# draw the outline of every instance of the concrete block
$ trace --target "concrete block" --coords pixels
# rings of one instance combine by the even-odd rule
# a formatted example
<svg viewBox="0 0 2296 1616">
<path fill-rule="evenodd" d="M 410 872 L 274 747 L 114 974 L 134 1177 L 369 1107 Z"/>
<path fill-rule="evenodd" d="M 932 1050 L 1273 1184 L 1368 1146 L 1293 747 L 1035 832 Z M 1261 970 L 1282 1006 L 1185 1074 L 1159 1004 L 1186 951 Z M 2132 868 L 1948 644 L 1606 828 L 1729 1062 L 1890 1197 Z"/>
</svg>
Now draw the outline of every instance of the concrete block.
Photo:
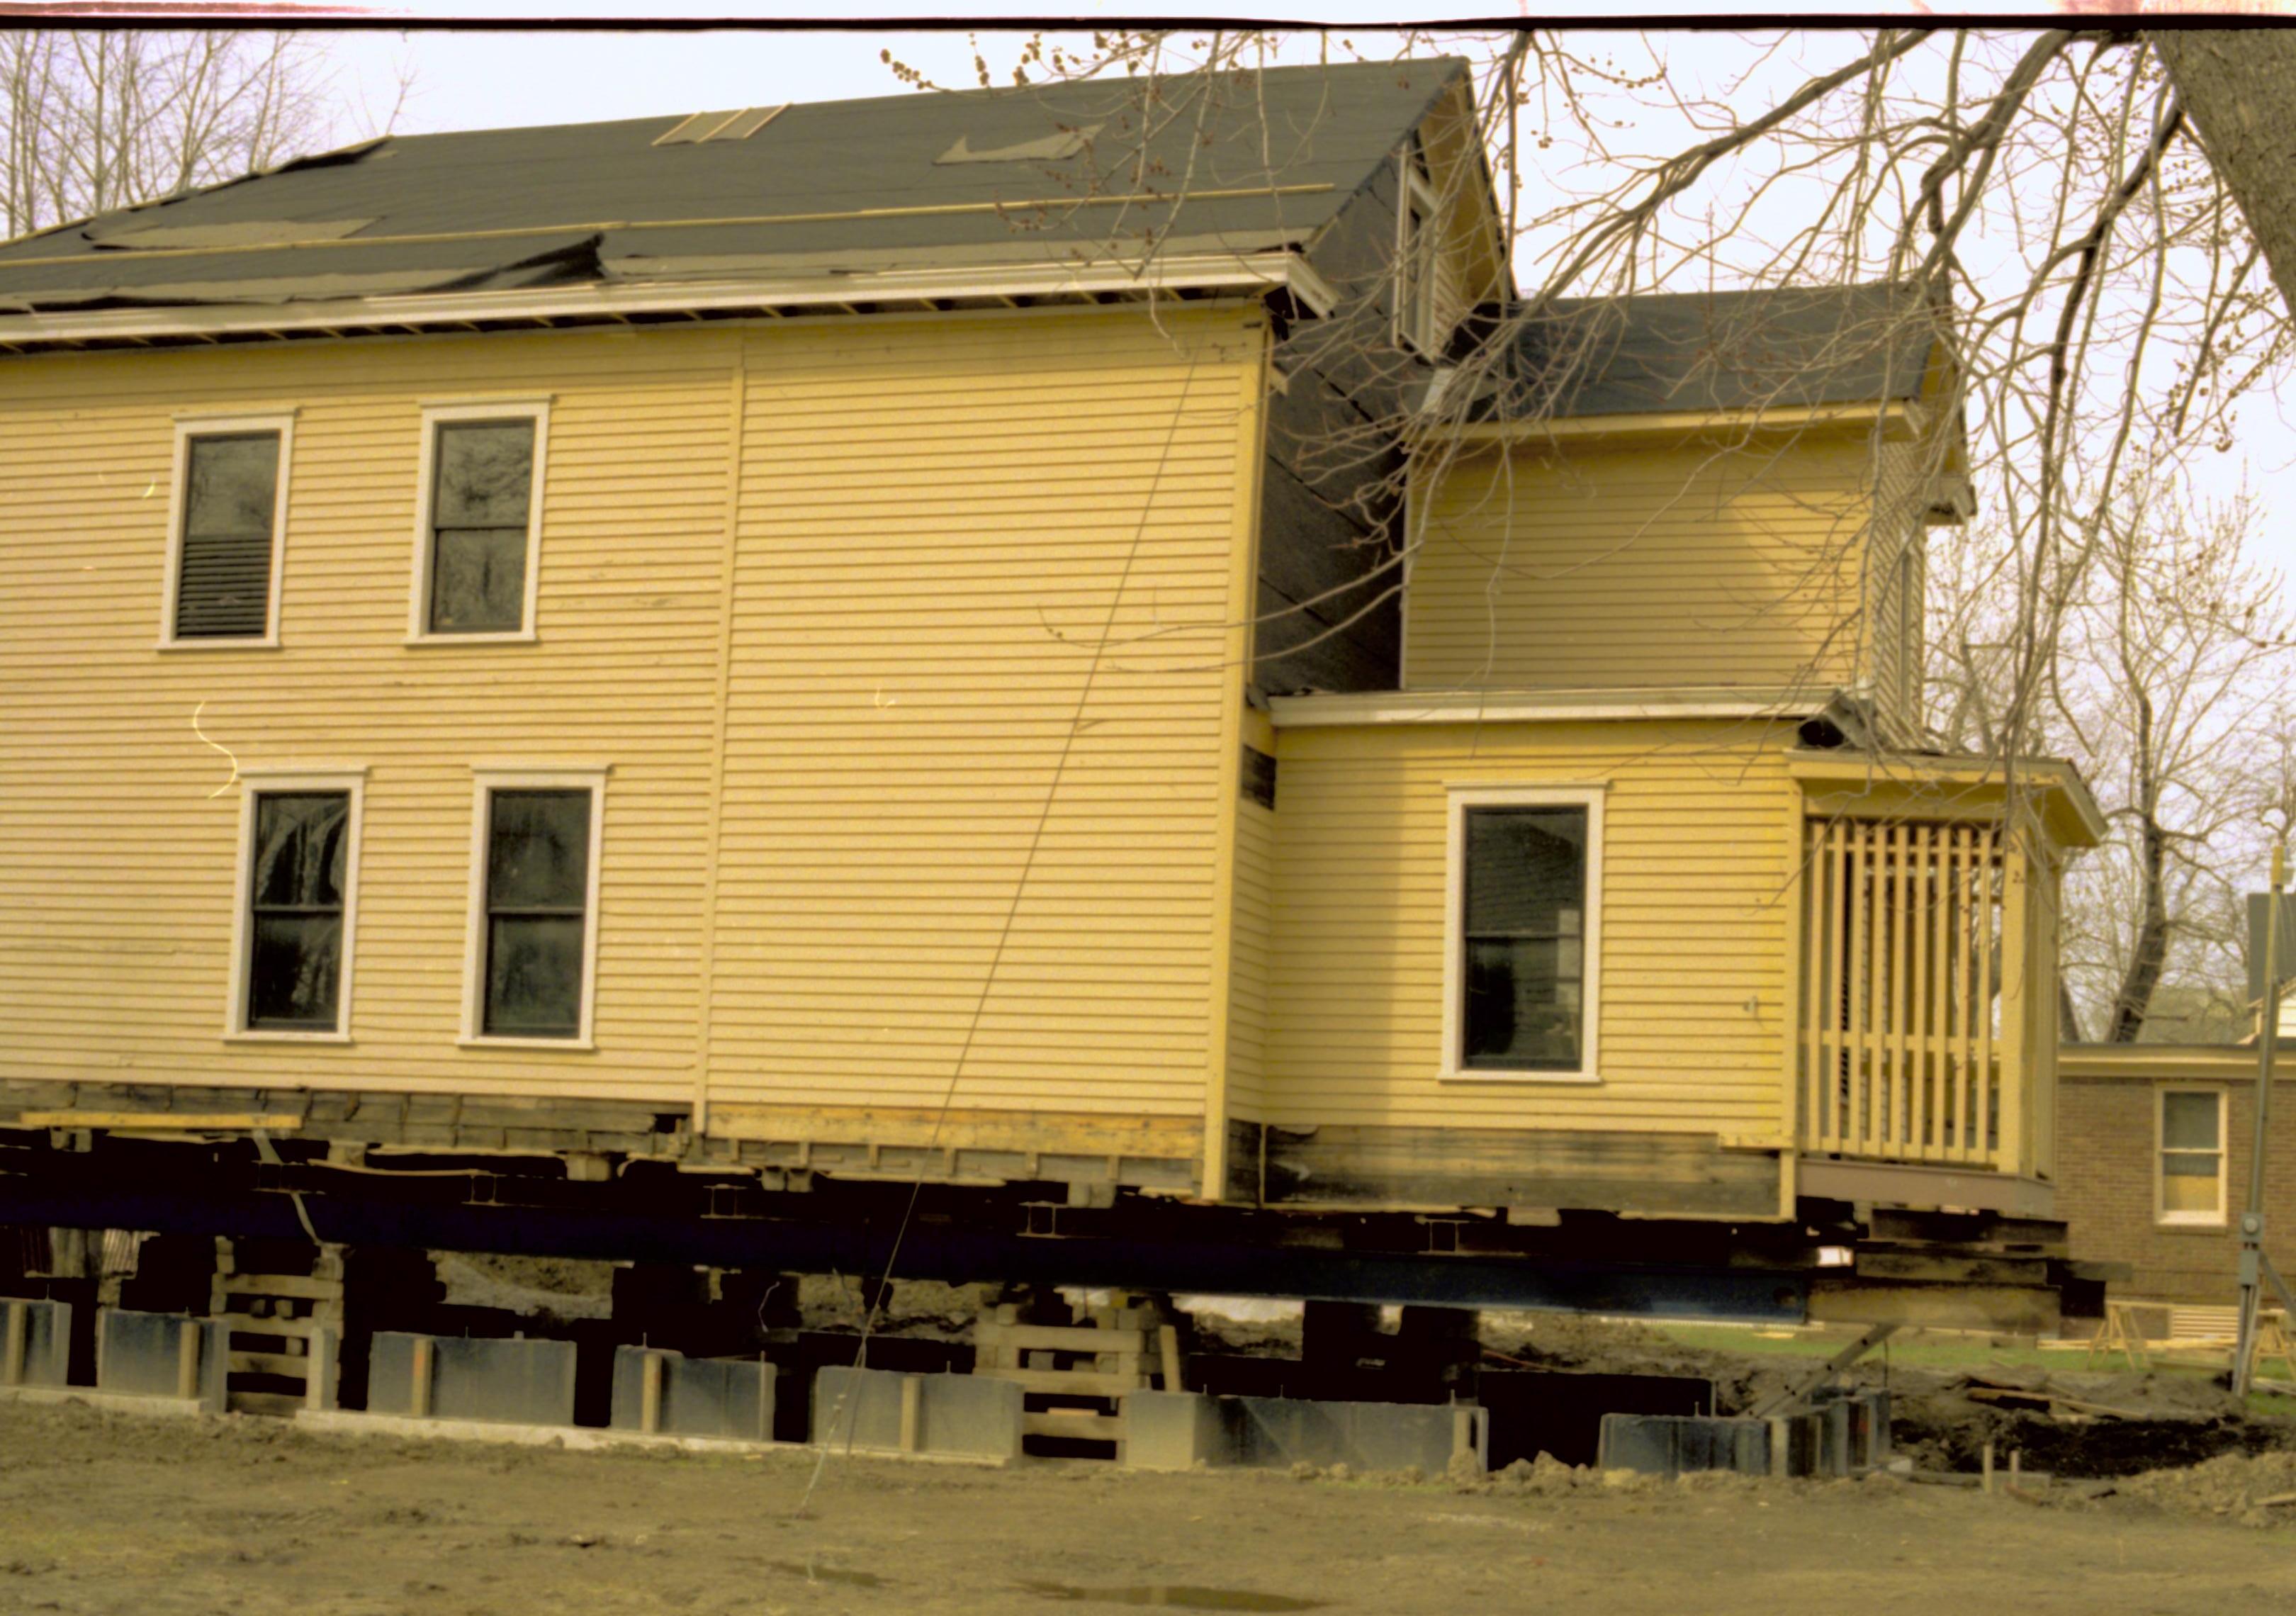
<svg viewBox="0 0 2296 1616">
<path fill-rule="evenodd" d="M 1412 1405 L 1244 1397 L 1220 1399 L 1235 1409 L 1228 1428 L 1239 1464 L 1283 1468 L 1301 1462 L 1323 1465 L 1343 1464 L 1365 1471 L 1397 1471 L 1414 1466 L 1427 1474 L 1444 1474 L 1456 1456 L 1465 1455 L 1479 1471 L 1485 1468 L 1488 1448 L 1488 1415 L 1483 1409 L 1463 1405 Z"/>
<path fill-rule="evenodd" d="M 1126 1429 L 1122 1460 L 1128 1468 L 1185 1472 L 1199 1463 L 1216 1465 L 1235 1463 L 1235 1446 L 1225 1415 L 1232 1410 L 1233 1399 L 1219 1399 L 1200 1392 L 1141 1390 L 1124 1394 L 1120 1404 Z"/>
<path fill-rule="evenodd" d="M 72 1308 L 68 1301 L 0 1299 L 0 1386 L 61 1387 L 68 1384 Z"/>
<path fill-rule="evenodd" d="M 812 1440 L 817 1443 L 892 1452 L 1013 1460 L 1021 1455 L 1024 1392 L 1020 1383 L 964 1374 L 904 1374 L 892 1371 L 825 1366 L 816 1372 L 813 1394 Z"/>
<path fill-rule="evenodd" d="M 1884 1464 L 1890 1455 L 1890 1398 L 1887 1390 L 1826 1388 L 1813 1395 L 1813 1415 L 1818 1429 L 1818 1451 L 1813 1473 L 1840 1476 L 1858 1474 Z"/>
<path fill-rule="evenodd" d="M 305 1408 L 316 1412 L 332 1411 L 338 1407 L 340 1344 L 339 1333 L 331 1327 L 318 1326 L 307 1337 L 308 1362 Z"/>
<path fill-rule="evenodd" d="M 1770 1473 L 1770 1423 L 1765 1419 L 1646 1415 L 1614 1414 L 1605 1415 L 1602 1423 L 1599 1463 L 1603 1469 L 1622 1469 L 1673 1477 L 1690 1471 L 1723 1470 L 1759 1475 Z"/>
<path fill-rule="evenodd" d="M 770 1440 L 775 1369 L 759 1359 L 688 1358 L 675 1351 L 624 1345 L 615 1349 L 612 1374 L 611 1425 L 613 1429 L 652 1434 Z"/>
<path fill-rule="evenodd" d="M 373 1413 L 540 1425 L 572 1425 L 574 1416 L 576 1353 L 574 1342 L 540 1339 L 444 1337 L 380 1331 L 373 1336 L 369 1366 L 367 1407 Z"/>
<path fill-rule="evenodd" d="M 113 1394 L 175 1399 L 197 1403 L 205 1412 L 222 1413 L 226 1407 L 226 1382 L 228 1370 L 227 1331 L 220 1322 L 182 1315 L 150 1313 L 120 1308 L 99 1308 L 97 1319 L 97 1389 Z"/>
</svg>

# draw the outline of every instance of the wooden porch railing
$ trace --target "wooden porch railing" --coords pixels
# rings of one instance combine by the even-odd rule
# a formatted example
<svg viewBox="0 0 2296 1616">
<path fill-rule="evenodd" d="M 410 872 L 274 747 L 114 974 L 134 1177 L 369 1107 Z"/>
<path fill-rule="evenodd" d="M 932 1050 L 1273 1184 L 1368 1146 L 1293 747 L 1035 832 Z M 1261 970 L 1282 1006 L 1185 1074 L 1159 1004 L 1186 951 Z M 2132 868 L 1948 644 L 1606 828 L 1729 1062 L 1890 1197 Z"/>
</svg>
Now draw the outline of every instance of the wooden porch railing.
<svg viewBox="0 0 2296 1616">
<path fill-rule="evenodd" d="M 1811 818 L 1805 826 L 1796 1099 L 1799 1147 L 1808 1153 L 1905 1163 L 1975 1166 L 2008 1173 L 2034 1171 L 2053 1108 L 2044 1089 L 2054 1077 L 2056 946 L 2053 879 L 2036 883 L 2029 854 L 1994 823 L 1913 823 Z"/>
</svg>

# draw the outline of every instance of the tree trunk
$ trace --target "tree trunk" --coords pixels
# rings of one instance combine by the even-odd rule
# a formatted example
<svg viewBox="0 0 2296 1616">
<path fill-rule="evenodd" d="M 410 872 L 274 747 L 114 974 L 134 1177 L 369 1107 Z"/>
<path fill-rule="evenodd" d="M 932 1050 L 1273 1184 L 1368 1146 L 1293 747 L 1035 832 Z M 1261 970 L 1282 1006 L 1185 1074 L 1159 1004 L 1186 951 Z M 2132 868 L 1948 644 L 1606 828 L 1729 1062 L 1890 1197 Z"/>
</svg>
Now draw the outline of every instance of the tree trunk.
<svg viewBox="0 0 2296 1616">
<path fill-rule="evenodd" d="M 2143 824 L 2139 856 L 2144 894 L 2142 912 L 2126 970 L 2111 1015 L 2106 1041 L 2116 1044 L 2135 1043 L 2141 1033 L 2165 965 L 2169 933 L 2165 890 L 2166 838 L 2157 820 L 2148 816 Z"/>
<path fill-rule="evenodd" d="M 2261 27 L 2236 30 L 2164 29 L 2147 35 L 2166 68 L 2217 173 L 2238 201 L 2288 309 L 2296 314 L 2296 29 Z"/>
</svg>

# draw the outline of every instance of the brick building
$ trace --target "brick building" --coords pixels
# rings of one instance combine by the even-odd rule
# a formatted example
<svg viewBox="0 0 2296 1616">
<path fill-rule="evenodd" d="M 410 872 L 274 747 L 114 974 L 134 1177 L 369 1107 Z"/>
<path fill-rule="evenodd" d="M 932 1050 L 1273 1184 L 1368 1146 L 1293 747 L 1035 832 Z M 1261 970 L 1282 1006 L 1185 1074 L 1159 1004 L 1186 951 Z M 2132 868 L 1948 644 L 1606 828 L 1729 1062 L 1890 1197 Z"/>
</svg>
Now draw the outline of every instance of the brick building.
<svg viewBox="0 0 2296 1616">
<path fill-rule="evenodd" d="M 2228 1306 L 2235 1298 L 2237 1245 L 2234 1223 L 2248 1199 L 2257 1056 L 2252 1046 L 2067 1046 L 2060 1056 L 2057 1215 L 2068 1220 L 2074 1258 L 2131 1263 L 2135 1273 L 2116 1295 Z M 2276 1078 L 2271 1109 L 2267 1210 L 2267 1250 L 2284 1275 L 2296 1281 L 2296 1050 L 2291 1050 Z"/>
</svg>

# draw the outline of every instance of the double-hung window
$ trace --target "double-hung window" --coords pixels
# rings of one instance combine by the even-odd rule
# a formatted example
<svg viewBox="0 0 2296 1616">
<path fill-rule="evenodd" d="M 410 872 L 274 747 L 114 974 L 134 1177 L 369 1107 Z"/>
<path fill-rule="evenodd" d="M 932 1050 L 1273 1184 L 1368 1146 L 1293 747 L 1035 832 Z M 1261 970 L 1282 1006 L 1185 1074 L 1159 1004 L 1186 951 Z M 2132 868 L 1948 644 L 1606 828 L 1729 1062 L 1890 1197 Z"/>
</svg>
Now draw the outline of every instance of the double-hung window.
<svg viewBox="0 0 2296 1616">
<path fill-rule="evenodd" d="M 275 415 L 181 419 L 176 430 L 165 605 L 160 644 L 168 648 L 268 646 L 277 644 L 279 585 L 285 521 L 287 471 L 291 458 L 292 416 Z"/>
<path fill-rule="evenodd" d="M 589 767 L 551 769 L 480 769 L 476 787 L 464 1037 L 469 1043 L 535 1042 L 588 1048 L 591 1044 L 598 888 L 605 770 Z"/>
<path fill-rule="evenodd" d="M 1602 836 L 1600 789 L 1578 787 L 1473 787 L 1450 792 L 1444 1069 L 1446 1077 L 1592 1080 L 1597 1077 L 1596 1035 Z"/>
<path fill-rule="evenodd" d="M 545 453 L 548 416 L 547 401 L 521 400 L 431 406 L 425 408 L 411 638 L 418 643 L 534 639 Z"/>
<path fill-rule="evenodd" d="M 2226 1218 L 2225 1090 L 2165 1088 L 2159 1092 L 2157 1120 L 2158 1128 L 2157 1218 L 2161 1224 L 2221 1226 Z"/>
<path fill-rule="evenodd" d="M 364 771 L 332 770 L 322 772 L 242 771 L 245 786 L 228 1033 L 237 1037 L 279 1037 L 340 1040 L 348 1038 Z"/>
</svg>

